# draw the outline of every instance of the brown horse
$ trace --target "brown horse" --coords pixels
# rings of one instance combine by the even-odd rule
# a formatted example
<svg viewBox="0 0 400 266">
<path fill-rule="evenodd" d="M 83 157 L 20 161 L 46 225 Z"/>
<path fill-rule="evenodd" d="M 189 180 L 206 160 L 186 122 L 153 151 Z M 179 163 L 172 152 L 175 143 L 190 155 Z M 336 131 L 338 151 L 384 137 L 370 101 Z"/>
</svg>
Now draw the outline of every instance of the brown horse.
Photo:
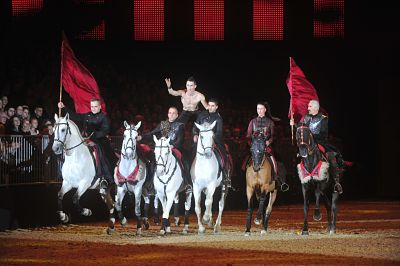
<svg viewBox="0 0 400 266">
<path fill-rule="evenodd" d="M 263 228 L 260 234 L 265 234 L 267 230 L 270 216 L 272 211 L 272 207 L 275 201 L 277 194 L 276 182 L 272 178 L 273 170 L 272 166 L 265 153 L 266 144 L 264 135 L 260 134 L 258 136 L 253 138 L 250 149 L 251 153 L 251 160 L 246 169 L 246 190 L 248 205 L 248 212 L 245 235 L 249 237 L 250 232 L 253 208 L 253 201 L 252 199 L 255 192 L 256 197 L 259 202 L 259 206 L 255 223 L 260 224 L 262 218 Z M 268 206 L 267 207 L 265 213 L 263 213 L 268 193 L 270 194 Z"/>
</svg>

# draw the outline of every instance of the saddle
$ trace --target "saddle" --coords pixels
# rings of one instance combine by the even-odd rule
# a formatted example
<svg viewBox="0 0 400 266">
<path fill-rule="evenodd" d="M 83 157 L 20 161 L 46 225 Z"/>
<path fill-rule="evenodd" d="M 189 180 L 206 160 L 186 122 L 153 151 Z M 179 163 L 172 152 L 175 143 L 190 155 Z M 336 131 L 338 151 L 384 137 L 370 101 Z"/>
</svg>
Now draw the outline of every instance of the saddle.
<svg viewBox="0 0 400 266">
<path fill-rule="evenodd" d="M 177 149 L 176 148 L 172 148 L 172 154 L 174 155 L 178 162 L 181 168 L 181 169 L 185 169 L 183 161 L 182 153 Z"/>
</svg>

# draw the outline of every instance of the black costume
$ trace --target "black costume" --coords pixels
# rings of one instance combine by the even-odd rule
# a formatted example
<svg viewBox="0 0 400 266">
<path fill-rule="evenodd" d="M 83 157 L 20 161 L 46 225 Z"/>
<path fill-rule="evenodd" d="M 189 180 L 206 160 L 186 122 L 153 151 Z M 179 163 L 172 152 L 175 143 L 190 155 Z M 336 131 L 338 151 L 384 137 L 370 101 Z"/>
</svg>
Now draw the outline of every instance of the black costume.
<svg viewBox="0 0 400 266">
<path fill-rule="evenodd" d="M 343 192 L 342 188 L 339 182 L 343 171 L 344 163 L 342 156 L 338 149 L 333 145 L 328 143 L 328 117 L 319 112 L 315 115 L 307 114 L 304 116 L 300 123 L 304 124 L 309 128 L 313 135 L 314 139 L 316 143 L 322 145 L 325 150 L 325 154 L 331 166 L 332 166 L 335 183 L 335 188 L 339 193 Z"/>
<path fill-rule="evenodd" d="M 97 144 L 99 151 L 101 168 L 99 174 L 97 175 L 102 176 L 107 180 L 108 184 L 114 184 L 113 170 L 117 162 L 116 156 L 112 148 L 109 140 L 107 136 L 110 130 L 110 122 L 106 114 L 101 111 L 95 114 L 91 112 L 81 114 L 77 114 L 66 109 L 70 115 L 71 119 L 82 123 L 83 132 L 82 135 L 86 137 L 90 136 L 90 140 Z"/>
<path fill-rule="evenodd" d="M 224 177 L 230 186 L 230 177 L 228 171 L 231 167 L 227 152 L 226 152 L 224 143 L 223 142 L 223 120 L 218 112 L 211 113 L 207 110 L 200 112 L 195 122 L 198 124 L 202 124 L 206 122 L 210 124 L 216 121 L 216 124 L 213 129 L 214 135 L 214 142 L 221 153 L 222 157 L 224 163 L 220 162 L 224 170 Z M 199 135 L 199 130 L 194 124 L 192 131 L 193 135 Z"/>
</svg>

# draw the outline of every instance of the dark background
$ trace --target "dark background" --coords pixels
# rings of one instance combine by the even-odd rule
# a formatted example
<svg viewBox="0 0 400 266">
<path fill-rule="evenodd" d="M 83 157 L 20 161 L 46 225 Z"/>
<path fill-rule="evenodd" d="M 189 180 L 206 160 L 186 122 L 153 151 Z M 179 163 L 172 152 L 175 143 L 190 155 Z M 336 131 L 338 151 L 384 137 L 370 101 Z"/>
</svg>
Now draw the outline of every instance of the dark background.
<svg viewBox="0 0 400 266">
<path fill-rule="evenodd" d="M 104 7 L 90 8 L 79 7 L 73 0 L 58 1 L 44 1 L 44 9 L 40 14 L 16 19 L 11 16 L 10 1 L 1 1 L 0 12 L 1 33 L 0 72 L 0 92 L 8 94 L 10 98 L 23 97 L 31 89 L 15 90 L 13 86 L 14 80 L 9 77 L 9 65 L 21 67 L 28 61 L 31 68 L 35 69 L 35 60 L 46 61 L 47 70 L 36 75 L 52 79 L 55 83 L 48 90 L 54 91 L 54 108 L 58 100 L 61 31 L 64 30 L 76 55 L 91 72 L 102 88 L 102 78 L 96 75 L 96 65 L 115 68 L 124 75 L 141 76 L 159 83 L 160 91 L 143 91 L 143 93 L 165 93 L 164 77 L 170 77 L 176 87 L 184 86 L 185 79 L 193 74 L 198 82 L 198 89 L 208 97 L 219 97 L 222 109 L 225 100 L 231 100 L 235 106 L 248 108 L 256 113 L 256 101 L 267 100 L 270 104 L 273 115 L 281 118 L 284 124 L 288 123 L 287 115 L 290 97 L 285 82 L 289 69 L 289 56 L 293 57 L 317 90 L 321 104 L 329 113 L 330 133 L 341 140 L 345 159 L 356 162 L 356 166 L 346 174 L 344 198 L 382 198 L 400 199 L 398 191 L 400 176 L 397 171 L 399 119 L 397 105 L 399 44 L 398 17 L 393 7 L 377 1 L 368 5 L 363 1 L 346 1 L 345 14 L 345 38 L 317 39 L 312 37 L 313 2 L 309 0 L 299 1 L 285 1 L 285 37 L 283 41 L 252 41 L 252 1 L 225 0 L 225 40 L 216 42 L 193 41 L 193 5 L 191 1 L 165 1 L 165 42 L 133 41 L 132 36 L 132 1 L 107 1 Z M 106 18 L 106 41 L 79 41 L 73 38 L 82 30 L 82 25 L 94 25 Z M 118 92 L 118 87 L 104 88 L 103 93 L 109 97 Z M 34 57 L 36 53 L 44 54 L 43 58 Z"/>
</svg>

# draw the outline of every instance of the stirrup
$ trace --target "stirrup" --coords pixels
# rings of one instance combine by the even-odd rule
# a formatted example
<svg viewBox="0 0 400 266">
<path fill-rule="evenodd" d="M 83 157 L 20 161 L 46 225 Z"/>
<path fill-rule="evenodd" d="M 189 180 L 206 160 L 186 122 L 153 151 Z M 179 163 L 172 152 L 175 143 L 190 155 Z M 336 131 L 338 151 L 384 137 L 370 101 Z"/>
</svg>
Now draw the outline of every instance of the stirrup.
<svg viewBox="0 0 400 266">
<path fill-rule="evenodd" d="M 289 190 L 289 185 L 285 182 L 281 184 L 280 189 L 282 192 L 285 192 Z"/>
<path fill-rule="evenodd" d="M 193 193 L 192 185 L 188 184 L 185 186 L 185 189 L 186 193 Z"/>
<path fill-rule="evenodd" d="M 102 179 L 100 182 L 100 189 L 103 189 L 104 190 L 108 188 L 108 184 L 109 185 L 107 180 L 106 179 Z"/>
<path fill-rule="evenodd" d="M 334 188 L 334 192 L 336 192 L 340 194 L 344 193 L 343 192 L 343 190 L 341 185 L 338 181 L 336 184 L 335 182 Z"/>
</svg>

